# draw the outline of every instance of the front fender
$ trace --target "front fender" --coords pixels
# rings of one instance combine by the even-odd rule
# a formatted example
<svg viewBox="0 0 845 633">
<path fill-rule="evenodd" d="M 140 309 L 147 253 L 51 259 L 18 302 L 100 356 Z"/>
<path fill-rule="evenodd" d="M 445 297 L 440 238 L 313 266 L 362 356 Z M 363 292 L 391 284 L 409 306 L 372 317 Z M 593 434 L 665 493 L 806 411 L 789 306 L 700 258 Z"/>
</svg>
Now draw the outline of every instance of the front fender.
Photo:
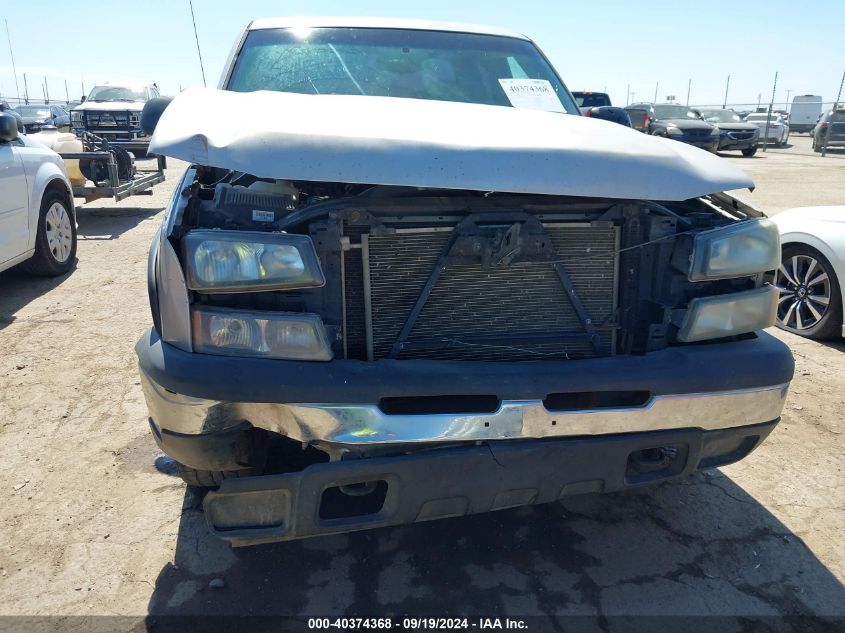
<svg viewBox="0 0 845 633">
<path fill-rule="evenodd" d="M 53 156 L 33 155 L 31 161 L 25 161 L 25 168 L 30 191 L 30 229 L 29 248 L 34 248 L 37 233 L 36 229 L 42 201 L 48 188 L 60 185 L 66 196 L 73 221 L 76 222 L 76 218 L 72 190 L 63 161 L 59 155 L 52 152 Z"/>
</svg>

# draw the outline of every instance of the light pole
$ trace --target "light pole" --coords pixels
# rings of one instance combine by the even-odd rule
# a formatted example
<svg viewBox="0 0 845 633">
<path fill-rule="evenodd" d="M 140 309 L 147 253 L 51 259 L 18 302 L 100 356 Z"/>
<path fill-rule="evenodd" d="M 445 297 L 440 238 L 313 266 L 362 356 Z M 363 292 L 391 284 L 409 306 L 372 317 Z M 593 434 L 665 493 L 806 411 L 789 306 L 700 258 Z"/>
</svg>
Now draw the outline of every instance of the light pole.
<svg viewBox="0 0 845 633">
<path fill-rule="evenodd" d="M 723 103 L 723 109 L 725 109 L 727 104 L 728 92 L 729 87 L 730 83 L 730 75 L 728 75 L 726 83 L 725 94 L 724 100 Z"/>
<path fill-rule="evenodd" d="M 784 108 L 788 113 L 789 109 L 789 96 L 792 91 L 792 89 L 787 89 L 786 92 L 786 97 L 785 108 Z"/>
</svg>

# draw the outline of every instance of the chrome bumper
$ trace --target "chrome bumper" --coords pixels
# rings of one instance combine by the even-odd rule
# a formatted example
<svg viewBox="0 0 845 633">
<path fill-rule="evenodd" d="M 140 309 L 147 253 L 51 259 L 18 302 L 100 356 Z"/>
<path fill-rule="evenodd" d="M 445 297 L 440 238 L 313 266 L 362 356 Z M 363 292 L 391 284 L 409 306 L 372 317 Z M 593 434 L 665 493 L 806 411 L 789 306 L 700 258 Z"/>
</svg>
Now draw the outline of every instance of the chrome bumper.
<svg viewBox="0 0 845 633">
<path fill-rule="evenodd" d="M 626 408 L 548 411 L 541 400 L 503 401 L 497 411 L 491 413 L 403 415 L 388 415 L 372 404 L 349 405 L 224 402 L 189 397 L 164 390 L 141 371 L 141 382 L 151 418 L 158 427 L 176 433 L 193 435 L 216 433 L 247 421 L 254 427 L 281 434 L 299 441 L 368 446 L 394 444 L 553 438 L 602 435 L 688 428 L 714 430 L 769 422 L 780 417 L 789 383 L 760 388 L 720 392 L 655 396 L 644 405 Z"/>
</svg>

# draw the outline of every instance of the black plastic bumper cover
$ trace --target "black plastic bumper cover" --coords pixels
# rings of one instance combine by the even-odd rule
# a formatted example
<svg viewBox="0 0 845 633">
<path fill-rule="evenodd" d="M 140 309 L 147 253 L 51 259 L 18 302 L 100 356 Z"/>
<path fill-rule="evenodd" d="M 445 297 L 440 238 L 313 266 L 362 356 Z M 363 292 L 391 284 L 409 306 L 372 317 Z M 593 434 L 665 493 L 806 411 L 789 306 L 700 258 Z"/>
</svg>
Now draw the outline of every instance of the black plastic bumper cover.
<svg viewBox="0 0 845 633">
<path fill-rule="evenodd" d="M 575 494 L 613 491 L 654 482 L 689 473 L 699 468 L 715 467 L 742 459 L 763 441 L 778 421 L 762 424 L 707 432 L 689 429 L 571 439 L 495 442 L 480 446 L 443 449 L 396 457 L 342 461 L 313 465 L 299 472 L 224 481 L 219 490 L 208 493 L 203 504 L 211 532 L 237 546 L 287 540 L 458 516 L 552 501 Z M 347 495 L 363 509 L 357 514 L 326 512 L 324 506 L 329 495 Z M 664 446 L 670 459 L 650 470 L 640 470 L 635 455 Z M 361 504 L 358 489 L 375 496 L 375 504 Z"/>
<path fill-rule="evenodd" d="M 292 361 L 189 353 L 162 342 L 155 330 L 148 330 L 135 345 L 140 367 L 157 384 L 170 391 L 191 397 L 232 402 L 317 403 L 347 404 L 377 403 L 383 398 L 458 395 L 495 395 L 500 400 L 543 400 L 549 393 L 604 391 L 648 391 L 653 395 L 699 393 L 752 389 L 788 383 L 792 379 L 794 364 L 789 347 L 762 331 L 753 339 L 724 343 L 677 346 L 639 356 L 624 355 L 573 361 L 475 362 L 420 360 L 382 360 L 372 363 L 354 360 L 336 360 L 328 362 Z"/>
</svg>

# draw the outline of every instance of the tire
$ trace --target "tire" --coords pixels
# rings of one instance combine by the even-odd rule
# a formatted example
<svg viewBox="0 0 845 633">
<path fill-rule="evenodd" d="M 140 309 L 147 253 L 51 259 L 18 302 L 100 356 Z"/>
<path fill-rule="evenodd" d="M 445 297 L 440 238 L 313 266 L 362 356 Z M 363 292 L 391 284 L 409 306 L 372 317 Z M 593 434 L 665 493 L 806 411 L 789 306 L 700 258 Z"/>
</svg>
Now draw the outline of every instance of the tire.
<svg viewBox="0 0 845 633">
<path fill-rule="evenodd" d="M 23 264 L 23 269 L 32 274 L 42 276 L 58 276 L 69 272 L 75 263 L 77 245 L 77 233 L 75 220 L 66 197 L 59 191 L 49 188 L 43 196 L 38 221 L 34 256 Z"/>
<path fill-rule="evenodd" d="M 777 325 L 782 329 L 814 340 L 823 340 L 841 337 L 843 320 L 841 287 L 830 262 L 817 250 L 805 244 L 791 244 L 783 247 L 781 267 L 775 272 L 774 284 L 780 292 L 777 313 Z"/>
<path fill-rule="evenodd" d="M 260 474 L 260 469 L 252 468 L 230 471 L 207 471 L 197 470 L 176 462 L 177 472 L 184 482 L 189 486 L 204 488 L 218 488 L 224 479 L 237 478 L 253 476 Z"/>
<path fill-rule="evenodd" d="M 759 147 L 755 146 L 751 148 L 742 149 L 741 152 L 743 156 L 747 157 L 751 157 L 755 155 L 757 151 L 758 148 Z"/>
</svg>

